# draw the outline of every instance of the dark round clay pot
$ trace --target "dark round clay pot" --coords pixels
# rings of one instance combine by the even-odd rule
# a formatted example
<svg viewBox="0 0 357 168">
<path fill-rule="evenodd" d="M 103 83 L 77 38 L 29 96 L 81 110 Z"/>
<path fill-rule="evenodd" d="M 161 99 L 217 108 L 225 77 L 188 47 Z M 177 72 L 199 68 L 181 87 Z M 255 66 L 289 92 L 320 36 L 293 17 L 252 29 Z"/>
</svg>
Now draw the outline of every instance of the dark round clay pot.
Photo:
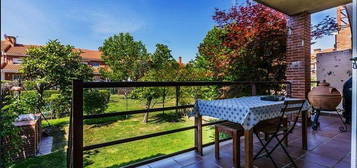
<svg viewBox="0 0 357 168">
<path fill-rule="evenodd" d="M 331 85 L 324 80 L 316 87 L 311 90 L 308 94 L 308 98 L 310 103 L 315 109 L 328 110 L 336 110 L 336 108 L 339 104 L 341 101 L 341 95 L 339 91 L 335 88 L 328 86 Z"/>
</svg>

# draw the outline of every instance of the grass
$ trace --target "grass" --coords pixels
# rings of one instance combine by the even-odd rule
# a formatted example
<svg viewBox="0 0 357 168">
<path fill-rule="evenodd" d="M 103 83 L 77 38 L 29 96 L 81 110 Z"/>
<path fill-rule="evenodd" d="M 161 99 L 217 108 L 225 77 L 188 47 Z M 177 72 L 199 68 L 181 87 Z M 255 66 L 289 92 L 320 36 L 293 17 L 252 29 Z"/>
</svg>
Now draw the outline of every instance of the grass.
<svg viewBox="0 0 357 168">
<path fill-rule="evenodd" d="M 119 167 L 142 160 L 167 154 L 193 147 L 194 145 L 194 130 L 185 131 L 157 137 L 106 147 L 85 152 L 84 159 L 85 166 L 89 168 L 104 167 Z M 84 127 L 84 145 L 90 145 L 152 133 L 185 127 L 193 125 L 193 118 L 183 117 L 180 119 L 174 111 L 166 111 L 165 113 L 161 112 L 150 113 L 148 124 L 143 122 L 143 114 L 139 114 L 121 117 L 111 117 L 99 120 L 86 120 Z M 60 119 L 50 120 L 52 127 L 51 132 L 54 137 L 54 153 L 44 156 L 27 159 L 27 160 L 18 163 L 13 167 L 33 167 L 35 164 L 38 167 L 65 167 L 65 148 L 68 125 L 68 117 Z M 117 112 L 119 111 L 145 109 L 144 101 L 128 99 L 128 107 L 125 106 L 126 102 L 123 96 L 116 95 L 112 95 L 108 108 L 106 112 Z M 203 139 L 204 143 L 212 141 L 213 130 L 208 127 L 204 127 L 204 134 Z M 176 102 L 172 98 L 164 106 L 173 106 Z M 162 104 L 158 103 L 154 107 L 162 107 Z M 43 126 L 48 126 L 45 121 Z"/>
</svg>

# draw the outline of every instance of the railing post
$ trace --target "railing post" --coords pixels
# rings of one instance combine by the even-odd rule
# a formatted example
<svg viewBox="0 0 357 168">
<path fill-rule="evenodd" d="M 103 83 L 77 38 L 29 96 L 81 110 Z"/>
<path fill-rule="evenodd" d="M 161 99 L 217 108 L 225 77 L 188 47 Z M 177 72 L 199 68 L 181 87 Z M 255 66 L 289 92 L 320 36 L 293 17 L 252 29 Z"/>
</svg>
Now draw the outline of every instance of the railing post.
<svg viewBox="0 0 357 168">
<path fill-rule="evenodd" d="M 195 144 L 195 148 L 196 152 L 198 152 L 202 157 L 203 153 L 203 149 L 202 132 L 202 116 L 199 114 L 198 113 L 195 117 L 194 123 L 195 125 L 194 137 L 195 139 L 194 138 Z"/>
<path fill-rule="evenodd" d="M 256 96 L 256 84 L 255 83 L 251 83 L 251 94 L 252 96 Z"/>
<path fill-rule="evenodd" d="M 71 163 L 69 163 L 71 168 L 82 168 L 83 166 L 83 81 L 81 80 L 74 80 L 72 84 L 72 137 L 72 150 L 71 155 L 72 153 L 72 159 Z"/>
<path fill-rule="evenodd" d="M 180 92 L 180 86 L 176 86 L 176 106 L 179 106 Z M 176 113 L 178 113 L 178 109 L 176 109 Z"/>
<path fill-rule="evenodd" d="M 291 97 L 291 83 L 289 83 L 291 82 L 287 83 L 286 87 L 287 97 Z"/>
</svg>

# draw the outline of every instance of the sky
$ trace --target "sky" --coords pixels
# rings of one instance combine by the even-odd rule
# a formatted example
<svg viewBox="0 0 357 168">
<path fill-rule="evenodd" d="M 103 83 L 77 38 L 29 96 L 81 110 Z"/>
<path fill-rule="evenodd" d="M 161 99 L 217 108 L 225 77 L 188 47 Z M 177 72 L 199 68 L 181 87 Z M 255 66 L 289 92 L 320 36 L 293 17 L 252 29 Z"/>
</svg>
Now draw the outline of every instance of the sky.
<svg viewBox="0 0 357 168">
<path fill-rule="evenodd" d="M 98 1 L 70 0 L 53 1 L 43 0 L 1 0 L 1 40 L 4 34 L 16 36 L 18 43 L 44 45 L 49 39 L 57 39 L 63 44 L 70 44 L 77 48 L 81 48 L 97 50 L 102 44 L 105 39 L 115 34 L 122 32 L 128 32 L 133 35 L 135 40 L 139 40 L 144 43 L 149 52 L 155 51 L 155 44 L 160 43 L 167 44 L 172 51 L 172 54 L 175 58 L 182 57 L 184 62 L 187 62 L 195 57 L 197 52 L 197 47 L 207 33 L 215 24 L 212 18 L 215 8 L 224 9 L 228 9 L 232 4 L 233 0 L 106 0 Z M 311 48 L 333 48 L 334 36 L 319 39 Z M 331 9 L 312 15 L 312 24 L 317 23 L 322 20 L 324 16 L 328 15 L 333 16 L 337 15 L 335 9 Z M 243 4 L 246 0 L 238 0 L 237 4 Z"/>
</svg>

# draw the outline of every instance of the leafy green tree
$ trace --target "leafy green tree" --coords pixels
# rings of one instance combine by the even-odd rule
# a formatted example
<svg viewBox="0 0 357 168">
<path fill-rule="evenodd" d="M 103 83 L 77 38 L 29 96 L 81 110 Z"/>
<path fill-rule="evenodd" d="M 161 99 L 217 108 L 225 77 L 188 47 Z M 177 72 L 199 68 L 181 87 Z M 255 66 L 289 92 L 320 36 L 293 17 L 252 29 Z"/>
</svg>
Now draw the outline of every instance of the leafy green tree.
<svg viewBox="0 0 357 168">
<path fill-rule="evenodd" d="M 63 45 L 57 40 L 51 40 L 44 46 L 31 48 L 27 50 L 26 54 L 29 56 L 25 57 L 22 65 L 20 71 L 24 74 L 25 78 L 36 82 L 35 88 L 39 95 L 39 104 L 37 107 L 39 113 L 42 107 L 45 104 L 43 96 L 44 95 L 44 91 L 53 88 L 58 88 L 63 95 L 68 97 L 68 103 L 71 90 L 71 86 L 72 80 L 78 79 L 87 80 L 91 80 L 93 76 L 93 72 L 91 68 L 87 65 L 81 62 L 80 52 L 76 51 L 73 46 L 67 45 Z"/>
<path fill-rule="evenodd" d="M 196 58 L 191 62 L 192 70 L 202 72 L 207 72 L 202 78 L 206 80 L 222 80 L 231 78 L 228 72 L 229 72 L 227 61 L 229 58 L 229 53 L 233 50 L 225 45 L 225 39 L 228 33 L 227 29 L 217 27 L 213 27 L 207 34 L 201 43 L 200 43 L 198 48 L 199 52 Z"/>
<path fill-rule="evenodd" d="M 166 68 L 177 68 L 178 64 L 171 54 L 171 50 L 169 49 L 167 45 L 161 44 L 156 44 L 156 48 L 155 52 L 151 55 L 151 60 L 150 69 L 158 71 L 161 69 Z"/>
<path fill-rule="evenodd" d="M 133 37 L 128 33 L 120 33 L 111 37 L 110 37 L 104 41 L 103 46 L 99 47 L 99 49 L 102 53 L 102 58 L 109 67 L 108 69 L 101 68 L 100 72 L 103 76 L 111 80 L 117 81 L 130 80 L 136 81 L 142 77 L 147 69 L 149 55 L 144 45 L 141 41 L 135 41 Z"/>
<path fill-rule="evenodd" d="M 149 69 L 145 73 L 143 77 L 138 80 L 141 81 L 153 81 L 157 82 L 170 81 L 175 81 L 178 73 L 179 65 L 173 57 L 170 50 L 167 45 L 161 44 L 157 44 L 156 49 L 154 53 L 150 55 L 150 60 Z M 146 108 L 149 109 L 153 107 L 157 102 L 158 98 L 162 98 L 163 102 L 164 102 L 167 96 L 172 92 L 172 88 L 167 88 L 150 87 L 146 88 L 138 88 L 133 91 L 132 96 L 145 99 L 146 101 Z M 149 117 L 149 113 L 144 114 L 144 122 L 147 122 Z"/>
</svg>

